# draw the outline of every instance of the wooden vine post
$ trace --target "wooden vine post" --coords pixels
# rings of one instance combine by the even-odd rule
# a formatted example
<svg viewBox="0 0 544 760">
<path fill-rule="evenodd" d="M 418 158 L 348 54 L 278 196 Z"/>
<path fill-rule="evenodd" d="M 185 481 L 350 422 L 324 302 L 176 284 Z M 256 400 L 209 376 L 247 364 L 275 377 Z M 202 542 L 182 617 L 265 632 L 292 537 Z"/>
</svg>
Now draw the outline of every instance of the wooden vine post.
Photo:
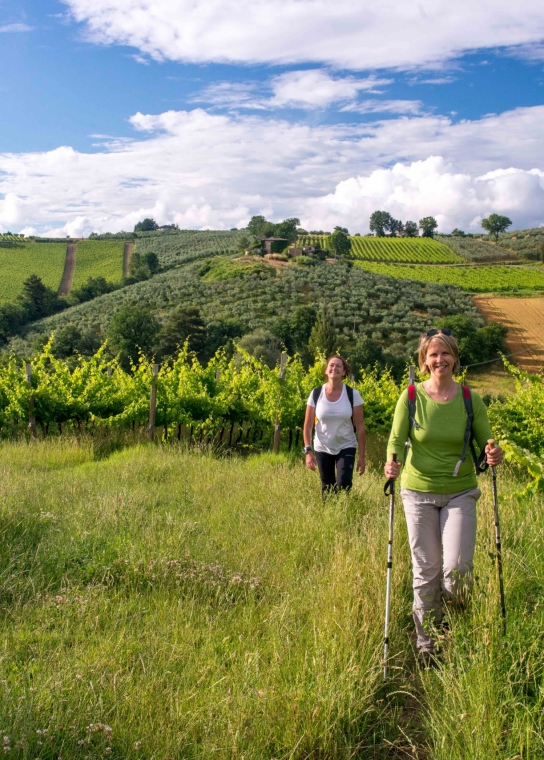
<svg viewBox="0 0 544 760">
<path fill-rule="evenodd" d="M 149 422 L 148 429 L 148 436 L 150 441 L 154 442 L 155 424 L 156 411 L 157 389 L 157 381 L 159 368 L 159 364 L 153 364 L 153 376 L 150 395 Z"/>
<path fill-rule="evenodd" d="M 274 434 L 273 448 L 274 454 L 278 454 L 280 447 L 280 431 L 279 410 L 277 410 L 275 423 Z M 281 353 L 280 369 L 280 373 L 279 375 L 280 383 L 283 383 L 285 376 L 285 371 L 287 360 L 287 353 Z"/>
<path fill-rule="evenodd" d="M 31 440 L 36 441 L 37 437 L 35 414 L 35 401 L 32 392 L 29 397 L 28 407 L 29 411 L 29 420 L 28 427 L 30 432 L 30 436 Z M 31 390 L 32 388 L 32 381 L 31 383 L 32 370 L 31 363 L 26 363 L 26 380 L 28 385 Z"/>
</svg>

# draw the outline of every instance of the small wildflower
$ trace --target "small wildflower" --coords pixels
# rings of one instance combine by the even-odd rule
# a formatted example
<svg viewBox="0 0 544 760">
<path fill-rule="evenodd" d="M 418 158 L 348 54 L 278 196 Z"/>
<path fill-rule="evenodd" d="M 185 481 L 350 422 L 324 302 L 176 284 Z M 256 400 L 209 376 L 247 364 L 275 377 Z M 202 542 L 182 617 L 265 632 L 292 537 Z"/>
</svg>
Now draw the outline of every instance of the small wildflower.
<svg viewBox="0 0 544 760">
<path fill-rule="evenodd" d="M 135 750 L 139 750 L 141 746 L 142 742 L 140 741 L 136 741 L 133 746 L 134 751 Z"/>
<path fill-rule="evenodd" d="M 108 755 L 112 753 L 112 748 L 110 747 L 106 747 L 104 752 L 107 756 Z"/>
</svg>

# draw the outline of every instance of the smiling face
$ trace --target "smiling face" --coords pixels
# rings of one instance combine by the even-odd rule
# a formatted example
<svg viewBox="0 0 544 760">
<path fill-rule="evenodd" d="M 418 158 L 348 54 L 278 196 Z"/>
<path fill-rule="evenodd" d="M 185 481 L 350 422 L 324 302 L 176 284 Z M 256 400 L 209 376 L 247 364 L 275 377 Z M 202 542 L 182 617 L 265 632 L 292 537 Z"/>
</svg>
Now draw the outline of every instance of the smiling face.
<svg viewBox="0 0 544 760">
<path fill-rule="evenodd" d="M 337 378 L 343 378 L 345 375 L 344 363 L 341 359 L 337 357 L 332 357 L 328 362 L 324 373 L 326 377 L 330 380 Z"/>
<path fill-rule="evenodd" d="M 432 376 L 442 379 L 452 378 L 456 360 L 453 354 L 446 344 L 438 338 L 433 338 L 428 345 L 425 362 Z"/>
</svg>

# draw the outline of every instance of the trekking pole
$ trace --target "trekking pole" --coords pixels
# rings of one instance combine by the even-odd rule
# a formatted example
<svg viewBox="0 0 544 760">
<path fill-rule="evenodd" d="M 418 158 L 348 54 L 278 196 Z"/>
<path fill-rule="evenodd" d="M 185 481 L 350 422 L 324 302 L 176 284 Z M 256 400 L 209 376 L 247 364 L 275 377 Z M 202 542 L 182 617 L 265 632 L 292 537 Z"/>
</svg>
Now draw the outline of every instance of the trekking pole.
<svg viewBox="0 0 544 760">
<path fill-rule="evenodd" d="M 388 676 L 389 629 L 390 615 L 392 563 L 393 553 L 393 539 L 394 517 L 395 495 L 395 478 L 390 478 L 384 486 L 384 493 L 390 496 L 389 523 L 389 534 L 387 560 L 386 597 L 385 616 L 384 645 L 383 664 L 383 680 L 386 681 Z M 392 457 L 393 462 L 397 462 L 397 455 L 393 452 Z"/>
<path fill-rule="evenodd" d="M 499 518 L 496 473 L 495 466 L 491 466 L 493 503 L 494 509 L 494 517 L 495 539 L 497 563 L 500 596 L 501 612 L 503 620 L 503 633 L 506 634 L 506 613 L 504 587 L 503 575 L 502 552 Z M 494 439 L 487 442 L 494 449 Z"/>
</svg>

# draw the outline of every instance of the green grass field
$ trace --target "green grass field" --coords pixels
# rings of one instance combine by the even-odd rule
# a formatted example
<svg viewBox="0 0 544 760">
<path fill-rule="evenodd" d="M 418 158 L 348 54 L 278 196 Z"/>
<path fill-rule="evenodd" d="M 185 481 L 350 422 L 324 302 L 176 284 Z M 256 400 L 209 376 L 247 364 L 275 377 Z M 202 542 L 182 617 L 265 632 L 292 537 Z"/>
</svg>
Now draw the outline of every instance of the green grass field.
<svg viewBox="0 0 544 760">
<path fill-rule="evenodd" d="M 476 564 L 477 589 L 471 609 L 453 621 L 452 633 L 444 640 L 444 661 L 437 671 L 419 672 L 413 659 L 409 555 L 400 507 L 396 523 L 393 581 L 392 680 L 384 690 L 381 673 L 387 518 L 382 476 L 375 471 L 357 480 L 353 494 L 321 503 L 316 475 L 304 470 L 300 461 L 268 456 L 218 458 L 171 447 L 138 446 L 105 457 L 87 443 L 69 440 L 1 445 L 0 660 L 0 721 L 5 753 L 14 758 L 228 758 L 233 760 L 387 758 L 432 758 L 436 760 L 480 760 L 542 757 L 543 751 L 544 610 L 542 606 L 544 517 L 538 501 L 529 496 L 519 503 L 513 493 L 521 486 L 512 470 L 499 476 L 509 630 L 506 639 L 500 633 L 488 478 L 483 480 Z"/>
<path fill-rule="evenodd" d="M 77 288 L 83 285 L 89 277 L 103 277 L 110 282 L 116 283 L 121 282 L 123 261 L 124 241 L 114 240 L 95 241 L 87 240 L 77 243 L 76 254 L 76 263 L 73 284 L 72 288 Z"/>
<path fill-rule="evenodd" d="M 0 304 L 13 300 L 21 293 L 23 282 L 32 274 L 38 275 L 47 286 L 55 290 L 59 287 L 63 272 L 66 250 L 66 243 L 43 243 L 9 240 L 0 240 Z"/>
<path fill-rule="evenodd" d="M 368 271 L 397 278 L 444 284 L 451 284 L 471 292 L 504 292 L 520 290 L 544 290 L 544 272 L 535 269 L 513 266 L 468 266 L 464 267 L 442 266 L 426 266 L 394 264 L 386 264 L 357 261 L 357 265 Z"/>
</svg>

